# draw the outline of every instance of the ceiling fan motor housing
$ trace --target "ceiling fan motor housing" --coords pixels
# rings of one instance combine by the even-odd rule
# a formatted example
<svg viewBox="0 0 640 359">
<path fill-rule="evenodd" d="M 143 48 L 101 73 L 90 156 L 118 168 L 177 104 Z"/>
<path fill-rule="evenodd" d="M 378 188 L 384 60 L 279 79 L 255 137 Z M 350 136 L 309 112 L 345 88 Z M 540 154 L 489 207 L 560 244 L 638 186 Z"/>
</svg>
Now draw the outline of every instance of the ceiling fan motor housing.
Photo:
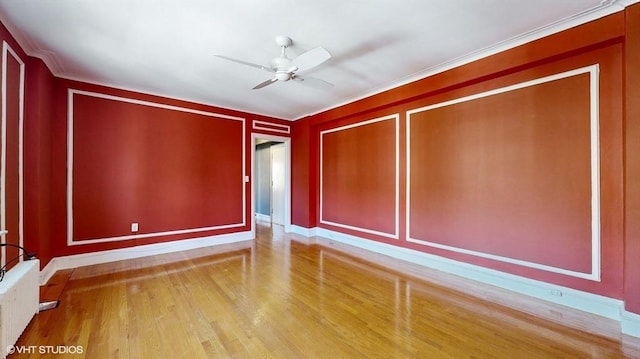
<svg viewBox="0 0 640 359">
<path fill-rule="evenodd" d="M 270 63 L 271 68 L 276 71 L 275 76 L 279 81 L 286 81 L 291 79 L 291 73 L 296 70 L 295 66 L 292 66 L 291 59 L 284 57 L 278 57 L 271 60 Z"/>
</svg>

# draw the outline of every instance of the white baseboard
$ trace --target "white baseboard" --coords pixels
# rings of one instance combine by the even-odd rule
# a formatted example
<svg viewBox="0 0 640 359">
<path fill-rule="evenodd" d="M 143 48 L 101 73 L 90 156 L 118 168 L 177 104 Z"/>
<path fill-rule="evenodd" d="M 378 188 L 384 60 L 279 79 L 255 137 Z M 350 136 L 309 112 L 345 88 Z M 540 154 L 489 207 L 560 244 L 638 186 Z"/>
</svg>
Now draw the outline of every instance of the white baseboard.
<svg viewBox="0 0 640 359">
<path fill-rule="evenodd" d="M 251 231 L 233 233 L 159 243 L 95 252 L 58 257 L 53 258 L 40 272 L 40 284 L 43 285 L 59 270 L 104 263 L 128 259 L 138 258 L 181 251 L 206 247 L 233 243 L 252 240 L 254 237 Z"/>
<path fill-rule="evenodd" d="M 640 336 L 640 315 L 624 311 L 624 303 L 620 300 L 531 279 L 502 272 L 406 248 L 378 242 L 317 227 L 309 228 L 294 226 L 294 233 L 308 237 L 318 236 L 387 256 L 441 271 L 529 296 L 621 322 L 621 333 L 633 336 Z"/>
<path fill-rule="evenodd" d="M 45 285 L 49 280 L 55 273 L 57 269 L 55 267 L 55 259 L 57 258 L 53 258 L 53 259 L 49 261 L 45 267 L 40 270 L 39 277 L 39 281 L 41 286 Z"/>
<path fill-rule="evenodd" d="M 621 329 L 622 333 L 632 336 L 636 337 L 640 337 L 640 315 L 623 310 L 621 313 Z"/>
<path fill-rule="evenodd" d="M 291 225 L 290 230 L 290 232 L 296 234 L 307 237 L 311 237 L 316 236 L 316 232 L 317 228 L 316 227 L 312 228 L 308 228 L 295 225 Z"/>
<path fill-rule="evenodd" d="M 271 222 L 271 216 L 259 213 L 256 213 L 256 218 L 258 221 Z"/>
</svg>

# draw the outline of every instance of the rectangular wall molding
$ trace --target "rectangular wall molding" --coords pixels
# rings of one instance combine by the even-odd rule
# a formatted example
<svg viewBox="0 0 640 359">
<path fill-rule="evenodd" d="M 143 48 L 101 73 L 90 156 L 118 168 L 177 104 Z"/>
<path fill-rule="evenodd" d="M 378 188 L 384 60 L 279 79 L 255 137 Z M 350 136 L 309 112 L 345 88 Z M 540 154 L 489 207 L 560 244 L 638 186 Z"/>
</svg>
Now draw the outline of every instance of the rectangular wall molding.
<svg viewBox="0 0 640 359">
<path fill-rule="evenodd" d="M 246 120 L 240 117 L 232 116 L 188 108 L 141 100 L 76 89 L 68 89 L 68 119 L 67 186 L 67 244 L 70 246 L 128 240 L 162 236 L 196 233 L 233 228 L 240 228 L 246 226 L 247 222 L 246 213 L 246 186 L 245 182 L 246 172 Z M 99 238 L 75 240 L 73 231 L 74 219 L 73 197 L 74 151 L 74 98 L 78 95 L 86 96 L 120 102 L 145 106 L 180 112 L 205 116 L 215 119 L 238 121 L 242 123 L 242 148 L 241 152 L 242 160 L 242 176 L 237 181 L 242 184 L 242 218 L 241 222 L 193 228 L 177 228 L 173 230 Z"/>
<path fill-rule="evenodd" d="M 492 90 L 431 105 L 410 110 L 406 112 L 407 122 L 406 164 L 407 168 L 406 185 L 406 217 L 407 241 L 426 246 L 507 263 L 594 281 L 600 281 L 601 274 L 600 231 L 600 188 L 599 143 L 599 79 L 599 64 L 592 65 Z M 454 246 L 422 239 L 415 234 L 411 232 L 413 217 L 411 211 L 412 196 L 411 191 L 411 126 L 412 116 L 428 111 L 501 94 L 516 90 L 577 76 L 588 73 L 589 79 L 590 109 L 590 148 L 591 218 L 591 261 L 590 270 L 583 272 L 535 262 Z"/>
<path fill-rule="evenodd" d="M 399 149 L 399 114 L 394 114 L 385 116 L 331 129 L 320 131 L 320 188 L 319 209 L 320 223 L 343 228 L 376 235 L 394 239 L 399 239 L 399 172 L 400 168 Z M 381 122 L 384 121 L 394 121 L 395 133 L 388 136 L 394 136 L 395 145 L 394 146 L 394 191 L 394 226 L 393 231 L 382 231 L 342 222 L 327 219 L 325 192 L 324 187 L 324 178 L 326 171 L 323 165 L 324 142 L 325 136 L 329 134 L 348 130 Z M 368 174 L 362 172 L 362 176 L 367 176 Z"/>
<path fill-rule="evenodd" d="M 284 134 L 290 134 L 290 126 L 263 121 L 257 120 L 253 120 L 252 125 L 253 130 L 259 130 Z"/>
<path fill-rule="evenodd" d="M 8 231 L 6 220 L 7 211 L 6 213 L 7 195 L 6 191 L 7 163 L 7 108 L 8 104 L 7 93 L 10 90 L 7 88 L 8 66 L 9 56 L 17 62 L 19 67 L 18 110 L 18 168 L 14 168 L 9 170 L 18 172 L 18 228 L 12 229 L 17 232 L 12 234 L 18 236 L 18 244 L 23 247 L 24 227 L 23 223 L 24 205 L 24 178 L 23 174 L 24 162 L 24 150 L 23 146 L 24 128 L 25 74 L 25 66 L 24 62 L 11 47 L 6 41 L 3 41 L 2 48 L 2 63 L 1 104 L 2 108 L 1 117 L 1 141 L 0 178 L 0 243 L 6 243 Z M 0 249 L 0 267 L 6 265 L 6 246 Z M 21 256 L 19 261 L 24 260 Z"/>
</svg>

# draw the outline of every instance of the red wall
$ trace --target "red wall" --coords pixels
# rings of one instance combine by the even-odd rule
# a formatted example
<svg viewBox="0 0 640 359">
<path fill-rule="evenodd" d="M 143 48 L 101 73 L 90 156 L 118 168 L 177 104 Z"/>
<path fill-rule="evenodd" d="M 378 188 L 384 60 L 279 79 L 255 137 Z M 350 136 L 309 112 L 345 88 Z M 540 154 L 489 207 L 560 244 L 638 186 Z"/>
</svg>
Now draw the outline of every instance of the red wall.
<svg viewBox="0 0 640 359">
<path fill-rule="evenodd" d="M 294 224 L 309 228 L 320 227 L 421 251 L 452 259 L 619 299 L 625 299 L 625 269 L 623 164 L 625 13 L 618 13 L 424 79 L 296 122 L 295 149 L 308 153 L 308 161 L 293 162 Z M 395 160 L 388 154 L 397 152 L 388 145 L 397 139 L 390 127 L 370 132 L 352 130 L 335 132 L 342 138 L 325 138 L 325 133 L 389 115 L 399 115 L 399 180 L 392 180 Z M 588 74 L 574 75 L 463 102 L 459 99 L 590 66 L 598 63 L 599 95 L 591 102 Z M 590 111 L 592 102 L 598 105 L 598 163 L 599 217 L 592 211 L 591 144 Z M 398 240 L 382 235 L 395 210 L 400 215 Z M 393 183 L 401 192 L 397 205 L 391 198 Z M 411 110 L 443 103 L 441 107 L 415 112 Z M 318 181 L 315 193 L 307 194 L 306 189 Z M 600 227 L 592 234 L 592 214 Z M 324 176 L 326 167 L 333 176 L 328 183 Z M 383 212 L 389 216 L 382 223 L 377 213 Z M 373 142 L 377 142 L 382 150 L 377 153 Z M 370 182 L 376 177 L 386 184 Z"/>
<path fill-rule="evenodd" d="M 51 191 L 51 136 L 50 127 L 53 109 L 52 103 L 53 83 L 53 76 L 41 60 L 27 56 L 19 45 L 4 26 L 0 26 L 0 40 L 4 41 L 24 64 L 25 75 L 23 113 L 23 137 L 22 141 L 23 159 L 23 208 L 20 214 L 19 196 L 18 155 L 20 150 L 18 121 L 19 107 L 19 68 L 14 54 L 7 54 L 7 98 L 8 102 L 7 111 L 7 160 L 7 228 L 10 232 L 6 242 L 18 244 L 20 231 L 19 224 L 20 216 L 23 221 L 23 245 L 31 252 L 36 252 L 43 265 L 53 258 L 51 242 L 51 209 L 50 205 Z M 7 258 L 18 256 L 18 251 L 14 249 L 7 249 Z"/>
<path fill-rule="evenodd" d="M 30 250 L 36 252 L 43 266 L 53 258 L 52 234 L 51 189 L 51 161 L 52 157 L 51 144 L 51 127 L 53 112 L 53 101 L 54 77 L 43 62 L 39 59 L 29 58 L 26 65 L 26 73 L 27 77 L 24 134 L 24 159 L 25 163 L 24 184 L 24 244 Z"/>
<path fill-rule="evenodd" d="M 625 69 L 625 176 L 625 244 L 624 275 L 625 305 L 626 309 L 636 313 L 640 313 L 640 183 L 640 65 L 640 5 L 634 5 L 627 9 L 626 14 Z"/>
<path fill-rule="evenodd" d="M 308 204 L 314 203 L 316 183 L 317 179 L 316 174 L 317 167 L 309 165 L 309 159 L 318 148 L 312 144 L 317 139 L 311 133 L 310 121 L 304 120 L 300 120 L 292 123 L 291 164 L 291 209 L 291 222 L 300 226 L 308 228 L 316 226 L 316 207 L 312 207 Z"/>
</svg>

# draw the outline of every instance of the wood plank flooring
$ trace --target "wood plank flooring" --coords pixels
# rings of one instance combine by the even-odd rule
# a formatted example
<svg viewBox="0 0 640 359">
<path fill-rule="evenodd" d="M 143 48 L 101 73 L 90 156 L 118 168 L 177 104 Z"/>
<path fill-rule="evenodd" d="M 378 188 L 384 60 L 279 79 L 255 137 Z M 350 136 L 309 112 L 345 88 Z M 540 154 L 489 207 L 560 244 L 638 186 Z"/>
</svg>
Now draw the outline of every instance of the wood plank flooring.
<svg viewBox="0 0 640 359">
<path fill-rule="evenodd" d="M 640 340 L 620 335 L 596 335 L 490 301 L 444 285 L 452 277 L 435 273 L 421 278 L 421 269 L 404 270 L 399 262 L 391 269 L 368 261 L 382 262 L 362 251 L 349 251 L 322 240 L 303 242 L 269 227 L 259 226 L 256 241 L 84 267 L 61 273 L 54 282 L 56 290 L 47 291 L 61 300 L 58 308 L 38 314 L 17 343 L 18 348 L 36 346 L 30 353 L 13 353 L 10 358 L 369 358 L 640 358 Z M 75 354 L 53 354 L 63 346 L 75 346 Z M 602 326 L 612 326 L 610 322 L 602 320 Z M 590 322 L 599 326 L 597 317 Z"/>
</svg>

